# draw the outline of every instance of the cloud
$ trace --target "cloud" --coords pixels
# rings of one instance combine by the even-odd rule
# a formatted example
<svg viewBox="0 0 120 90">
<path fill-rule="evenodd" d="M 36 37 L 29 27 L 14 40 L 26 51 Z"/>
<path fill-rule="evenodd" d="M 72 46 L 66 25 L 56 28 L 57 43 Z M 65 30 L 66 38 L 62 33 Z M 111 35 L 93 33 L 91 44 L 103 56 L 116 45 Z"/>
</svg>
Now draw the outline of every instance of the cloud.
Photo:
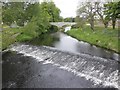
<svg viewBox="0 0 120 90">
<path fill-rule="evenodd" d="M 75 17 L 76 16 L 76 12 L 78 3 L 78 0 L 53 0 L 57 7 L 61 10 L 61 14 L 59 14 L 65 18 L 66 17 Z"/>
</svg>

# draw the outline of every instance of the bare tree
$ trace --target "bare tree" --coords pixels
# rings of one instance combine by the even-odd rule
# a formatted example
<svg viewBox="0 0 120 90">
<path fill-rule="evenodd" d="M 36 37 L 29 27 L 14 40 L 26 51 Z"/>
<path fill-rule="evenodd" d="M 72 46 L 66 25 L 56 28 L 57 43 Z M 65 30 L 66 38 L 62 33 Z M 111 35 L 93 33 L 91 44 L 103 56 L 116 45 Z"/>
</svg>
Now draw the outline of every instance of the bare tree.
<svg viewBox="0 0 120 90">
<path fill-rule="evenodd" d="M 100 17 L 100 18 L 102 21 L 106 29 L 108 27 L 108 23 L 110 20 L 109 16 L 106 16 L 104 13 L 105 10 L 104 5 L 106 3 L 100 2 L 96 2 L 97 7 L 96 8 L 97 13 Z"/>
<path fill-rule="evenodd" d="M 97 3 L 95 2 L 86 2 L 82 3 L 78 8 L 77 13 L 79 16 L 86 16 L 86 17 L 88 20 L 90 24 L 92 30 L 94 31 L 94 21 L 95 19 L 94 18 L 96 14 L 97 9 L 96 11 Z"/>
</svg>

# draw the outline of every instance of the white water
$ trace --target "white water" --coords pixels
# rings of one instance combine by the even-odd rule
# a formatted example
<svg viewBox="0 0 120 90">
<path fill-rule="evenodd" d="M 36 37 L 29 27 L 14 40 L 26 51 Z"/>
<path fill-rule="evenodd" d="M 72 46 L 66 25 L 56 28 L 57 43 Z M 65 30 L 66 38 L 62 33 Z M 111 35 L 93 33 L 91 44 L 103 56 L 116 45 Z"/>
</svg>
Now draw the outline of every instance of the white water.
<svg viewBox="0 0 120 90">
<path fill-rule="evenodd" d="M 39 62 L 43 61 L 43 64 L 51 64 L 60 68 L 71 72 L 75 74 L 76 76 L 83 77 L 87 80 L 90 80 L 94 82 L 94 85 L 103 85 L 104 87 L 109 86 L 113 87 L 118 88 L 120 89 L 120 86 L 117 84 L 120 82 L 119 79 L 119 71 L 117 67 L 118 63 L 116 61 L 104 59 L 99 57 L 94 57 L 89 55 L 85 55 L 83 54 L 77 55 L 70 53 L 60 51 L 53 48 L 47 47 L 39 47 L 27 45 L 20 44 L 15 46 L 14 46 L 9 50 L 15 51 L 19 53 L 21 53 L 25 56 L 29 56 L 34 58 Z M 46 59 L 47 58 L 49 59 Z"/>
</svg>

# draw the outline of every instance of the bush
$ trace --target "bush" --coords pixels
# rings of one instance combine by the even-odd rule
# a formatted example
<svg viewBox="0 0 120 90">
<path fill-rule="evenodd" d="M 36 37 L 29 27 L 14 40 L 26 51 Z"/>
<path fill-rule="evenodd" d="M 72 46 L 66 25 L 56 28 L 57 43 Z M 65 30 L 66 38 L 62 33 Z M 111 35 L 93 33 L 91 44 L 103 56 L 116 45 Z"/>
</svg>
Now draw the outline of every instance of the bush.
<svg viewBox="0 0 120 90">
<path fill-rule="evenodd" d="M 28 36 L 34 37 L 33 38 L 37 36 L 37 31 L 36 33 L 37 25 L 33 22 L 29 22 L 31 23 L 27 23 L 29 24 L 25 26 L 23 30 L 23 35 Z"/>
<path fill-rule="evenodd" d="M 52 33 L 53 32 L 57 32 L 58 31 L 58 27 L 53 25 L 51 25 L 48 32 Z"/>
<path fill-rule="evenodd" d="M 75 29 L 80 27 L 76 24 L 74 25 L 73 26 L 72 24 L 71 29 Z"/>
<path fill-rule="evenodd" d="M 24 34 L 22 34 L 17 37 L 17 41 L 18 41 L 22 42 L 30 40 L 34 37 Z"/>
</svg>

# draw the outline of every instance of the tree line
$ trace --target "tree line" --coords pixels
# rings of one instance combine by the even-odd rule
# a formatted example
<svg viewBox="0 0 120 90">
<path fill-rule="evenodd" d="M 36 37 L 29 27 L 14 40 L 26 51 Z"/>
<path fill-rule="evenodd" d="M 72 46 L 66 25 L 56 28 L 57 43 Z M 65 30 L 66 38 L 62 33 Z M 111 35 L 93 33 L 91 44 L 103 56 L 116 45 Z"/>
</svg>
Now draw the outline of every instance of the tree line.
<svg viewBox="0 0 120 90">
<path fill-rule="evenodd" d="M 3 3 L 2 12 L 2 19 L 4 24 L 10 25 L 12 23 L 16 22 L 19 26 L 23 26 L 25 22 L 29 22 L 33 17 L 38 15 L 38 13 L 42 14 L 42 12 L 46 12 L 49 16 L 47 17 L 49 17 L 49 21 L 51 22 L 60 21 L 62 20 L 62 17 L 58 15 L 60 15 L 60 9 L 55 6 L 57 5 L 53 4 L 55 3 L 51 1 L 49 2 L 46 1 L 40 4 L 37 2 L 33 3 L 29 2 L 11 2 Z"/>
<path fill-rule="evenodd" d="M 32 3 L 30 2 L 9 2 L 3 3 L 2 10 L 2 20 L 4 25 L 8 25 L 9 27 L 12 23 L 16 23 L 19 27 L 24 27 L 24 34 L 27 35 L 27 34 L 30 35 L 36 36 L 37 34 L 40 35 L 43 33 L 47 32 L 49 31 L 51 27 L 50 22 L 57 22 L 62 20 L 62 16 L 61 18 L 60 13 L 61 12 L 59 8 L 54 4 L 54 2 L 46 0 L 41 3 L 37 2 Z"/>
<path fill-rule="evenodd" d="M 81 22 L 83 25 L 85 22 L 89 22 L 91 29 L 94 30 L 94 26 L 95 18 L 98 19 L 100 19 L 104 25 L 105 28 L 109 27 L 108 26 L 108 24 L 111 20 L 112 22 L 112 26 L 114 30 L 115 28 L 117 19 L 120 19 L 120 1 L 118 2 L 109 2 L 105 3 L 97 2 L 84 2 L 81 4 L 79 6 L 77 10 L 77 15 L 76 19 L 79 24 Z"/>
</svg>

